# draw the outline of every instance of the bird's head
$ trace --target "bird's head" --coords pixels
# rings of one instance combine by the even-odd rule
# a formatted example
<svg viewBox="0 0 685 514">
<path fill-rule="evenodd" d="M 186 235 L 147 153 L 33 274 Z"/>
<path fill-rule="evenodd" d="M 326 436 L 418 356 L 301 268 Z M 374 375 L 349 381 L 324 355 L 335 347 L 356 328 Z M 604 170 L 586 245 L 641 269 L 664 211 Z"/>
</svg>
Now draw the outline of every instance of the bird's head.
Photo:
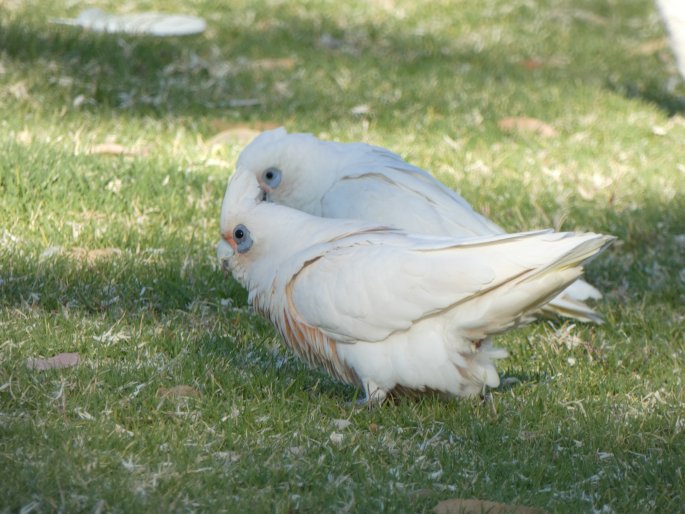
<svg viewBox="0 0 685 514">
<path fill-rule="evenodd" d="M 222 269 L 231 272 L 236 280 L 249 289 L 256 287 L 268 287 L 277 272 L 287 277 L 289 268 L 294 274 L 306 261 L 321 255 L 320 252 L 345 238 L 370 231 L 377 231 L 380 227 L 374 224 L 356 220 L 330 219 L 311 215 L 292 208 L 263 200 L 264 193 L 252 175 L 235 173 L 229 182 L 222 205 L 220 221 L 221 239 L 216 250 Z"/>
<path fill-rule="evenodd" d="M 283 127 L 261 133 L 245 147 L 238 158 L 236 168 L 236 175 L 249 174 L 258 183 L 263 195 L 263 199 L 318 215 L 321 210 L 320 200 L 336 179 L 336 171 L 345 158 L 344 152 L 334 143 L 322 141 L 310 134 L 288 134 Z"/>
<path fill-rule="evenodd" d="M 287 207 L 263 201 L 263 191 L 251 175 L 235 173 L 229 182 L 222 205 L 220 221 L 221 239 L 217 248 L 218 257 L 223 270 L 232 272 L 233 276 L 242 284 L 247 287 L 256 280 L 260 281 L 278 268 L 279 262 L 310 244 L 306 238 L 301 237 L 307 223 L 312 217 L 316 226 L 318 219 Z"/>
<path fill-rule="evenodd" d="M 262 201 L 263 193 L 257 183 L 247 174 L 242 175 L 234 174 L 229 181 L 221 208 L 220 222 L 221 238 L 217 248 L 217 253 L 223 271 L 232 271 L 236 276 L 240 262 L 245 260 L 246 255 L 250 252 L 254 243 L 252 232 L 245 223 L 254 226 L 251 214 L 254 208 Z"/>
</svg>

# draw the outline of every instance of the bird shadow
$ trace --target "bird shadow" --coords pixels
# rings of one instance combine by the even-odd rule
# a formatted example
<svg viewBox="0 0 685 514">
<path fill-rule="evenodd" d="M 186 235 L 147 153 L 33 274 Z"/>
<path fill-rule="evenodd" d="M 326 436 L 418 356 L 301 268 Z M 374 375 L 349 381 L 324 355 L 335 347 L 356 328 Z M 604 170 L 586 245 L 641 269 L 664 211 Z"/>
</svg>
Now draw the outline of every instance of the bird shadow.
<svg viewBox="0 0 685 514">
<path fill-rule="evenodd" d="M 668 117 L 672 117 L 685 114 L 685 94 L 678 94 L 679 88 L 672 88 L 667 89 L 663 84 L 652 79 L 646 82 L 642 81 L 633 81 L 625 80 L 621 82 L 607 81 L 606 86 L 607 89 L 628 99 L 635 99 L 648 104 L 652 104 L 665 113 Z"/>
</svg>

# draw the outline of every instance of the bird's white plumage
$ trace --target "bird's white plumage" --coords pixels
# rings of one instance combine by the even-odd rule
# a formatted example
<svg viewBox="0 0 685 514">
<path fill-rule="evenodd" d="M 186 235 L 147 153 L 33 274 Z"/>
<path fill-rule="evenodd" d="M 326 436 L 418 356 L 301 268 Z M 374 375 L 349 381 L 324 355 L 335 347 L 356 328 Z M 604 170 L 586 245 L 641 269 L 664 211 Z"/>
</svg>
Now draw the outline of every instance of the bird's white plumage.
<svg viewBox="0 0 685 514">
<path fill-rule="evenodd" d="M 409 164 L 398 155 L 386 149 L 362 143 L 343 143 L 323 141 L 309 134 L 288 134 L 283 127 L 261 133 L 242 151 L 237 163 L 237 173 L 251 173 L 257 175 L 269 167 L 276 167 L 284 172 L 283 180 L 277 189 L 269 191 L 269 200 L 318 216 L 351 219 L 362 219 L 389 226 L 400 228 L 410 233 L 456 237 L 500 234 L 506 232 L 494 223 L 479 214 L 459 195 L 442 184 L 424 170 Z"/>
<path fill-rule="evenodd" d="M 388 392 L 435 390 L 454 395 L 470 395 L 500 383 L 493 362 L 507 353 L 492 347 L 488 337 L 518 325 L 530 313 L 577 278 L 581 272 L 580 266 L 607 245 L 611 238 L 595 234 L 537 232 L 464 240 L 430 236 L 417 236 L 361 221 L 319 218 L 279 205 L 260 201 L 261 193 L 251 176 L 235 175 L 226 192 L 221 217 L 222 240 L 218 256 L 249 291 L 249 297 L 255 308 L 273 322 L 293 351 L 309 362 L 323 367 L 338 379 L 364 387 L 367 399 L 382 399 Z M 237 229 L 243 241 L 249 239 L 250 245 L 239 244 Z"/>
<path fill-rule="evenodd" d="M 475 211 L 461 196 L 438 181 L 427 172 L 408 163 L 396 154 L 383 148 L 362 143 L 343 143 L 323 141 L 309 134 L 289 134 L 282 128 L 263 132 L 242 151 L 237 163 L 237 175 L 247 174 L 256 178 L 270 201 L 291 207 L 318 216 L 333 218 L 360 219 L 401 229 L 410 233 L 457 238 L 500 235 L 506 233 L 503 229 Z M 546 306 L 548 310 L 587 321 L 601 321 L 600 317 L 582 301 L 602 297 L 597 289 L 582 280 L 574 283 Z M 282 178 L 277 187 L 270 188 L 260 175 L 268 168 L 276 168 L 282 172 Z"/>
</svg>

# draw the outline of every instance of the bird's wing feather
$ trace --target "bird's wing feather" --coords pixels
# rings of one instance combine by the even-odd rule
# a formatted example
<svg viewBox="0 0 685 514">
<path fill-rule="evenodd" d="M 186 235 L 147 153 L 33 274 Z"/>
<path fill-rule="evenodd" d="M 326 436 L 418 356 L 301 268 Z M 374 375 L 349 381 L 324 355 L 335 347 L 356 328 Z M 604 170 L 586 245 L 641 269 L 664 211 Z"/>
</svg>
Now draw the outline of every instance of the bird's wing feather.
<svg viewBox="0 0 685 514">
<path fill-rule="evenodd" d="M 409 164 L 393 153 L 383 148 L 359 145 L 359 154 L 363 156 L 341 171 L 341 177 L 326 194 L 322 200 L 323 215 L 327 217 L 372 219 L 378 222 L 389 224 L 413 233 L 425 233 L 455 237 L 499 234 L 505 232 L 499 226 L 474 211 L 468 202 L 454 191 L 445 186 L 425 171 Z"/>
<path fill-rule="evenodd" d="M 339 341 L 381 341 L 394 332 L 409 329 L 413 323 L 446 310 L 460 308 L 481 297 L 489 296 L 479 303 L 478 316 L 483 318 L 483 324 L 473 323 L 463 329 L 477 338 L 503 330 L 576 278 L 580 272 L 572 264 L 564 265 L 574 270 L 560 278 L 544 283 L 540 292 L 535 287 L 521 288 L 522 294 L 507 296 L 501 303 L 497 300 L 503 289 L 519 289 L 518 283 L 544 271 L 555 271 L 553 264 L 579 244 L 578 237 L 566 234 L 537 232 L 509 235 L 461 243 L 441 241 L 437 244 L 429 238 L 408 238 L 397 234 L 397 246 L 383 234 L 346 238 L 314 259 L 310 259 L 290 281 L 287 292 L 289 301 L 300 320 L 323 331 L 327 335 Z M 383 238 L 383 244 L 374 244 L 374 237 Z"/>
<path fill-rule="evenodd" d="M 452 303 L 467 297 L 482 288 L 494 279 L 492 271 L 486 267 L 474 270 L 458 284 L 453 284 L 449 292 L 435 287 L 440 284 L 434 274 L 429 273 L 432 259 L 424 259 L 420 252 L 399 250 L 384 246 L 362 245 L 338 247 L 315 260 L 309 261 L 293 279 L 288 292 L 298 316 L 307 324 L 317 327 L 329 336 L 340 341 L 379 341 L 388 337 L 392 332 L 409 329 L 413 322 Z"/>
</svg>

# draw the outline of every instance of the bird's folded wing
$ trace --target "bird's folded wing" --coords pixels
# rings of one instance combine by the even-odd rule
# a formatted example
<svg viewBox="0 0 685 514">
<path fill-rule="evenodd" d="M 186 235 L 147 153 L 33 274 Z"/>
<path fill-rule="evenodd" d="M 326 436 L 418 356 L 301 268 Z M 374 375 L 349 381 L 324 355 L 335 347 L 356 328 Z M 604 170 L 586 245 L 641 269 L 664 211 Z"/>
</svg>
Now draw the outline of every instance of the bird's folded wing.
<svg viewBox="0 0 685 514">
<path fill-rule="evenodd" d="M 322 201 L 326 217 L 367 219 L 396 226 L 410 232 L 440 235 L 450 235 L 454 237 L 497 234 L 505 232 L 494 223 L 476 212 L 465 199 L 424 171 L 407 163 L 395 154 L 384 149 L 363 145 L 367 152 L 367 158 L 354 163 L 353 171 L 349 172 L 328 191 Z"/>
<path fill-rule="evenodd" d="M 382 341 L 394 332 L 409 329 L 415 322 L 461 305 L 488 293 L 496 296 L 501 286 L 526 280 L 537 273 L 553 271 L 552 266 L 578 245 L 579 235 L 535 232 L 500 236 L 460 243 L 438 240 L 437 244 L 428 238 L 403 238 L 396 235 L 372 234 L 363 239 L 351 237 L 337 242 L 336 246 L 307 262 L 288 284 L 287 293 L 291 309 L 302 322 L 315 326 L 334 339 L 341 341 Z M 514 305 L 502 308 L 489 299 L 486 303 L 495 305 L 500 319 L 489 321 L 495 331 L 508 324 L 512 316 L 521 316 L 523 310 L 535 307 L 538 302 L 531 294 L 545 298 L 556 291 L 538 291 L 529 287 L 522 296 L 513 295 L 513 302 L 521 302 L 520 310 Z M 564 288 L 564 279 L 552 288 Z"/>
</svg>

